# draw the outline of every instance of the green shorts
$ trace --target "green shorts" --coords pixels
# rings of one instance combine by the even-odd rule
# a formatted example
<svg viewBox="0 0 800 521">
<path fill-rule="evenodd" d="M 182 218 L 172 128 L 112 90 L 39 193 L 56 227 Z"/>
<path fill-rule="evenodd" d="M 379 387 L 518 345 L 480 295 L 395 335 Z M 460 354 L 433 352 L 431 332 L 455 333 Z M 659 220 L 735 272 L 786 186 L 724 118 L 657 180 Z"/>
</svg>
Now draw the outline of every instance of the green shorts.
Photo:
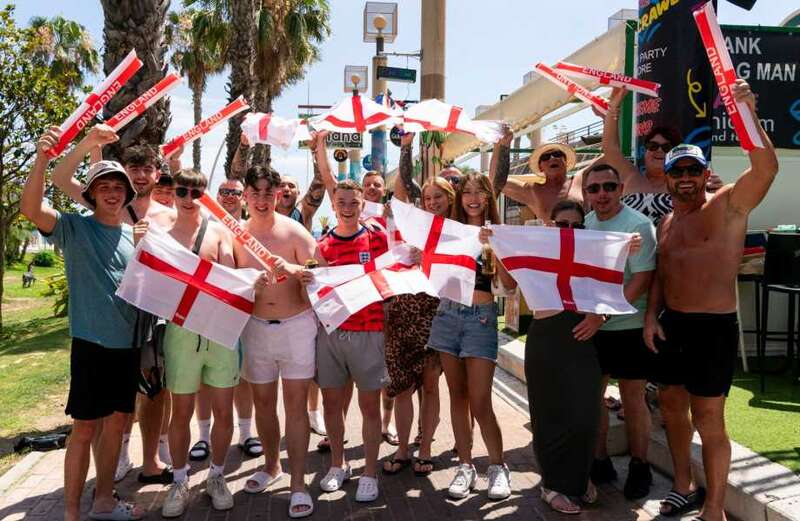
<svg viewBox="0 0 800 521">
<path fill-rule="evenodd" d="M 192 394 L 199 390 L 201 382 L 212 387 L 223 388 L 235 387 L 239 381 L 241 354 L 239 349 L 233 350 L 209 340 L 172 323 L 167 323 L 164 341 L 165 370 L 167 387 L 171 392 L 179 394 Z"/>
</svg>

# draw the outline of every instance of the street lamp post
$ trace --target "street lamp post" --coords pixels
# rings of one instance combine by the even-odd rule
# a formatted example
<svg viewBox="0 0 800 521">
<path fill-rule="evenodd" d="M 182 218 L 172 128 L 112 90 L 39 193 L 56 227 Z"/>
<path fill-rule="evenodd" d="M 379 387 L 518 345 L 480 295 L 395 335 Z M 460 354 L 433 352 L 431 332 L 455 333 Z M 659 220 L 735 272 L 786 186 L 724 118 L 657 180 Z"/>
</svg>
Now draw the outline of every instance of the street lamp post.
<svg viewBox="0 0 800 521">
<path fill-rule="evenodd" d="M 345 92 L 355 95 L 366 92 L 368 85 L 368 68 L 365 66 L 359 66 L 347 65 L 345 68 Z M 361 149 L 350 149 L 348 152 L 349 168 L 348 177 L 356 181 L 360 181 L 361 165 Z M 339 171 L 341 178 L 342 170 L 341 165 Z"/>
</svg>

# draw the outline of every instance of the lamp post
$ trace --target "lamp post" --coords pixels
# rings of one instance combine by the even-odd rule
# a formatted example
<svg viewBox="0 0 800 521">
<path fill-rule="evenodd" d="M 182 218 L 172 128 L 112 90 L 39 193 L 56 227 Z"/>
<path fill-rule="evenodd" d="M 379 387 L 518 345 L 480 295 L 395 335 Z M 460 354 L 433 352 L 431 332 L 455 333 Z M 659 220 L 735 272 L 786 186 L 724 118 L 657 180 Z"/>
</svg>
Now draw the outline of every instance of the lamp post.
<svg viewBox="0 0 800 521">
<path fill-rule="evenodd" d="M 360 66 L 346 65 L 345 70 L 344 91 L 355 96 L 367 91 L 368 86 L 368 68 L 365 66 Z M 348 177 L 359 182 L 361 170 L 361 149 L 350 149 L 348 152 L 349 168 Z M 340 178 L 343 178 L 343 167 L 344 163 L 340 163 L 339 172 Z"/>
</svg>

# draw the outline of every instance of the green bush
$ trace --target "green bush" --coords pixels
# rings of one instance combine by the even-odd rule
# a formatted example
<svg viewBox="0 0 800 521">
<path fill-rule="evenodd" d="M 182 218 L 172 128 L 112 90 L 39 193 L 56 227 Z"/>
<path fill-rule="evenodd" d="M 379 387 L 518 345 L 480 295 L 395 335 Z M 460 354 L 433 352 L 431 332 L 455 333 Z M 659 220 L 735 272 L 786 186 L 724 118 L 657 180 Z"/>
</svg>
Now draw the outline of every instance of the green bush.
<svg viewBox="0 0 800 521">
<path fill-rule="evenodd" d="M 33 260 L 33 265 L 40 267 L 51 267 L 55 265 L 56 261 L 56 256 L 53 252 L 49 251 L 40 251 L 34 255 Z"/>
<path fill-rule="evenodd" d="M 53 304 L 53 308 L 54 316 L 59 317 L 67 316 L 68 310 L 69 290 L 65 273 L 62 268 L 62 272 L 50 276 L 45 279 L 48 288 L 42 292 L 42 296 L 55 296 L 56 298 Z"/>
</svg>

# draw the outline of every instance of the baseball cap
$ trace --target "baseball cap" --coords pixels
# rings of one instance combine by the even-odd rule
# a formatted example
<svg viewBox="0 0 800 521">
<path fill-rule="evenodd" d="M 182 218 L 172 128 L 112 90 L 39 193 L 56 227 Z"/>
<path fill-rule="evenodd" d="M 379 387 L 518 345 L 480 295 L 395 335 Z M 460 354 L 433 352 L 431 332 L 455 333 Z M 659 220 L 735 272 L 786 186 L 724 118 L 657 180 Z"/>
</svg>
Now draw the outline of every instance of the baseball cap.
<svg viewBox="0 0 800 521">
<path fill-rule="evenodd" d="M 127 193 L 126 199 L 123 206 L 127 206 L 134 198 L 136 194 L 133 184 L 125 170 L 119 162 L 108 160 L 101 160 L 91 165 L 87 174 L 86 182 L 82 190 L 81 194 L 86 201 L 95 207 L 95 202 L 89 193 L 91 187 L 94 182 L 102 177 L 114 174 L 121 174 L 126 183 Z"/>
<path fill-rule="evenodd" d="M 665 156 L 664 172 L 669 171 L 680 159 L 692 159 L 705 168 L 708 164 L 701 148 L 695 145 L 687 144 L 681 144 L 671 149 Z"/>
</svg>

